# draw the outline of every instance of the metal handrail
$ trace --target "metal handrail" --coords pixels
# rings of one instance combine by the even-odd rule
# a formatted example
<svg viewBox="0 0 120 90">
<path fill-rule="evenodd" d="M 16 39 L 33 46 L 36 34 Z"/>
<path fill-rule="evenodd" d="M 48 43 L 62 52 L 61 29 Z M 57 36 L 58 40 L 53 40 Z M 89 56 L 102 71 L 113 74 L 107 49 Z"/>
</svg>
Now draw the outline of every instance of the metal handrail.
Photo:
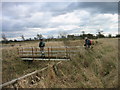
<svg viewBox="0 0 120 90">
<path fill-rule="evenodd" d="M 81 52 L 78 50 L 69 50 L 69 52 Z M 67 52 L 63 50 L 57 51 L 58 50 L 54 51 L 56 50 L 50 52 Z M 19 51 L 19 52 L 23 52 L 26 53 L 24 52 L 28 53 L 27 52 L 31 53 L 33 51 Z M 35 52 L 39 52 L 40 54 L 40 51 L 34 51 Z M 47 52 L 49 51 L 45 51 L 43 52 Z"/>
<path fill-rule="evenodd" d="M 82 46 L 57 46 L 53 47 L 55 46 L 52 46 L 48 47 L 43 47 L 46 48 L 67 48 L 65 47 L 70 48 L 75 48 L 84 47 Z M 38 48 L 39 49 L 41 47 L 36 47 L 32 46 L 34 47 L 21 47 L 19 48 L 27 49 L 34 48 Z"/>
</svg>

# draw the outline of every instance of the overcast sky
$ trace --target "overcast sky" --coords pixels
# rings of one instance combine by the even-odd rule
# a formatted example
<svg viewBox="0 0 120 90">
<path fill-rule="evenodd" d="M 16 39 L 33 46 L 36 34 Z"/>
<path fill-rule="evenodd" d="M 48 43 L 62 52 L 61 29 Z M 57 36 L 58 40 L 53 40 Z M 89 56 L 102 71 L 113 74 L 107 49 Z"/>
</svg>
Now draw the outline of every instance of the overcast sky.
<svg viewBox="0 0 120 90">
<path fill-rule="evenodd" d="M 101 30 L 105 32 L 102 32 L 106 35 L 110 34 L 115 35 L 118 33 L 118 3 L 116 2 L 70 2 L 39 2 L 34 3 L 30 2 L 22 2 L 24 3 L 16 2 L 3 2 L 2 5 L 2 32 L 6 35 L 8 39 L 21 39 L 21 37 L 19 36 L 24 35 L 26 39 L 27 38 L 34 38 L 37 34 L 41 34 L 45 37 L 53 36 L 56 37 L 58 36 L 60 32 L 67 32 L 67 34 L 72 34 L 77 35 L 81 34 L 81 31 L 85 31 L 85 33 L 89 33 L 96 34 L 97 30 Z"/>
</svg>

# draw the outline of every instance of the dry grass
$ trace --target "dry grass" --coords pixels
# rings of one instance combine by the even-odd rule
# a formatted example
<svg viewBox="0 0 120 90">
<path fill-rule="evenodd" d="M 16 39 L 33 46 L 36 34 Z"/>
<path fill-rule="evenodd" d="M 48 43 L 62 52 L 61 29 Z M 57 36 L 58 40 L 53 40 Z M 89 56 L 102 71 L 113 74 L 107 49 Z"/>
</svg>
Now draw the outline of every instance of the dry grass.
<svg viewBox="0 0 120 90">
<path fill-rule="evenodd" d="M 3 82 L 2 83 L 9 81 L 16 78 L 24 75 L 39 69 L 43 69 L 42 68 L 47 66 L 49 64 L 53 62 L 47 61 L 34 61 L 32 62 L 22 61 L 19 57 L 17 53 L 17 48 L 15 47 L 12 48 L 2 49 L 2 78 Z"/>
<path fill-rule="evenodd" d="M 3 48 L 1 48 L 2 52 L 2 83 L 4 83 L 18 77 L 22 76 L 26 74 L 42 68 L 46 66 L 51 63 L 53 62 L 47 61 L 35 61 L 31 63 L 32 62 L 25 62 L 20 59 L 18 55 L 17 48 L 22 47 L 38 47 L 39 43 L 39 41 L 32 41 L 30 42 L 24 42 L 12 43 L 5 45 L 3 43 Z M 53 42 L 46 42 L 46 47 L 55 46 L 62 46 L 64 45 L 63 42 L 59 41 L 61 42 L 57 42 L 51 41 Z M 15 46 L 12 46 L 13 45 Z"/>
<path fill-rule="evenodd" d="M 57 70 L 56 72 L 55 72 L 54 68 L 50 68 L 45 72 L 47 76 L 42 80 L 36 84 L 35 84 L 30 87 L 35 88 L 79 88 L 109 88 L 118 87 L 118 81 L 117 83 L 118 77 L 118 40 L 116 39 L 99 39 L 97 43 L 93 46 L 93 49 L 85 50 L 87 49 L 82 48 L 78 49 L 81 51 L 75 55 L 77 56 L 71 56 L 71 61 L 64 61 L 60 64 L 56 66 Z M 16 54 L 16 47 L 11 47 L 13 48 L 7 48 L 3 49 L 3 82 L 8 81 L 13 78 L 18 77 L 25 74 L 41 68 L 45 66 L 49 63 L 50 64 L 55 62 L 41 61 L 31 63 L 33 64 L 29 64 L 26 62 L 20 61 L 20 59 Z M 48 42 L 47 41 L 46 46 L 61 46 L 65 45 L 74 46 L 79 46 L 77 45 L 83 46 L 84 41 L 82 40 L 76 40 L 74 41 L 60 42 Z M 38 42 L 31 42 L 33 43 L 29 44 L 31 46 L 38 46 Z M 26 45 L 23 47 L 27 47 Z"/>
</svg>

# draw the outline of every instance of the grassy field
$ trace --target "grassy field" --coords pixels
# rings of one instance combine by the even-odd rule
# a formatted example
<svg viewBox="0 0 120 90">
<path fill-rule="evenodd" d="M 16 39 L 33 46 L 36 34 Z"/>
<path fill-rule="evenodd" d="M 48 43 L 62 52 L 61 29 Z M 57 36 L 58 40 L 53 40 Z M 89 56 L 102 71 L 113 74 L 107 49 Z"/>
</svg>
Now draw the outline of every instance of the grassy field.
<svg viewBox="0 0 120 90">
<path fill-rule="evenodd" d="M 34 88 L 39 88 L 43 87 L 48 88 L 110 88 L 117 87 L 118 85 L 118 39 L 114 39 L 112 38 L 110 39 L 106 38 L 108 39 L 97 39 L 98 43 L 95 43 L 95 45 L 93 45 L 93 48 L 88 50 L 84 49 L 84 47 L 80 48 L 80 53 L 76 53 L 76 55 L 75 56 L 71 56 L 71 61 L 62 61 L 62 63 L 61 64 L 57 66 L 57 76 L 54 71 L 48 70 L 47 72 L 47 76 L 43 81 L 32 86 Z M 42 68 L 50 64 L 55 63 L 52 61 L 35 61 L 32 63 L 24 62 L 18 57 L 17 52 L 17 48 L 20 47 L 29 47 L 33 46 L 34 47 L 38 47 L 38 41 L 34 41 L 36 42 L 30 42 L 14 43 L 14 45 L 16 44 L 16 46 L 12 46 L 11 47 L 12 44 L 9 44 L 10 47 L 4 47 L 3 45 L 2 52 L 2 59 L 3 57 L 2 66 L 2 75 L 3 83 L 13 79 L 17 77 L 19 77 L 31 72 Z M 62 46 L 66 45 L 73 46 L 83 46 L 84 42 L 83 40 L 78 40 L 70 41 L 66 40 L 68 41 L 54 41 L 46 42 L 46 46 Z"/>
</svg>

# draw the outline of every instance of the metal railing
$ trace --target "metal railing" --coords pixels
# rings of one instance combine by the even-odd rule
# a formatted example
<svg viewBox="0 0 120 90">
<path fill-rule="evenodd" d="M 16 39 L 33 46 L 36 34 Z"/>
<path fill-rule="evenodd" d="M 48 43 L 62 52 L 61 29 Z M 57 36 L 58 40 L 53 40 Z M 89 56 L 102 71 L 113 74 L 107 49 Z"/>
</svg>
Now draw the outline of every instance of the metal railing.
<svg viewBox="0 0 120 90">
<path fill-rule="evenodd" d="M 75 54 L 76 52 L 80 52 L 80 50 L 81 46 L 62 46 L 58 47 L 46 47 L 45 46 L 44 51 L 40 51 L 40 48 L 38 47 L 22 47 L 18 48 L 18 53 L 21 58 L 29 58 L 27 57 L 33 58 L 34 61 L 34 58 L 41 58 L 43 53 L 44 53 L 45 58 L 50 58 L 48 59 L 55 58 L 57 59 L 58 58 L 64 59 L 62 58 L 66 59 L 65 58 L 67 59 L 71 57 L 70 56 L 71 54 Z"/>
</svg>

